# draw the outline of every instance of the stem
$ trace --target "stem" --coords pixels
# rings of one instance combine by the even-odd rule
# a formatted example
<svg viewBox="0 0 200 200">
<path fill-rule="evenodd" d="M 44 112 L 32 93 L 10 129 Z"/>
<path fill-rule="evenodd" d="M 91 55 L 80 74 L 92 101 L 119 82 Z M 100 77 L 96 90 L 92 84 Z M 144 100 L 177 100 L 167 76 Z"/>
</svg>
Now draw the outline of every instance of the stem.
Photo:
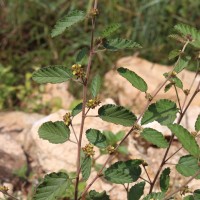
<svg viewBox="0 0 200 200">
<path fill-rule="evenodd" d="M 178 102 L 179 108 L 182 115 L 182 107 L 181 107 L 179 95 L 177 89 L 176 85 L 174 85 L 174 87 L 176 95 Z"/>
<path fill-rule="evenodd" d="M 145 166 L 143 166 L 144 169 L 147 176 L 149 180 L 150 185 L 151 183 L 152 182 L 148 173 Z"/>
<path fill-rule="evenodd" d="M 71 127 L 74 134 L 75 138 L 77 142 L 78 145 L 78 139 L 75 131 L 72 123 L 71 122 Z"/>
<path fill-rule="evenodd" d="M 92 26 L 91 37 L 90 50 L 88 63 L 86 71 L 86 77 L 83 86 L 83 99 L 82 114 L 82 118 L 81 122 L 80 133 L 78 143 L 77 161 L 76 179 L 75 186 L 74 200 L 77 200 L 78 198 L 78 187 L 79 183 L 80 167 L 81 167 L 80 164 L 81 148 L 83 132 L 84 125 L 86 113 L 85 111 L 86 109 L 87 94 L 88 86 L 88 80 L 89 78 L 92 61 L 93 56 L 94 52 L 94 40 L 95 22 L 95 16 L 92 16 Z M 96 0 L 94 0 L 94 4 L 93 9 L 96 9 L 98 1 Z"/>
<path fill-rule="evenodd" d="M 163 200 L 167 200 L 168 199 L 180 191 L 184 188 L 194 179 L 200 174 L 200 171 L 198 171 L 189 179 L 178 189 L 172 192 L 165 197 L 164 198 Z"/>
<path fill-rule="evenodd" d="M 159 168 L 153 181 L 149 191 L 149 195 L 152 191 L 154 186 L 161 171 L 163 166 L 166 164 L 166 160 L 170 160 L 168 159 L 170 158 L 166 159 L 166 158 L 168 154 L 170 148 L 174 138 L 174 134 L 172 134 L 169 144 L 169 145 L 164 155 L 161 163 Z M 197 94 L 198 94 L 200 85 L 200 80 L 194 93 L 188 103 L 186 107 L 180 116 L 178 120 L 177 124 L 180 124 L 181 121 L 186 112 L 190 105 L 193 100 Z"/>
</svg>

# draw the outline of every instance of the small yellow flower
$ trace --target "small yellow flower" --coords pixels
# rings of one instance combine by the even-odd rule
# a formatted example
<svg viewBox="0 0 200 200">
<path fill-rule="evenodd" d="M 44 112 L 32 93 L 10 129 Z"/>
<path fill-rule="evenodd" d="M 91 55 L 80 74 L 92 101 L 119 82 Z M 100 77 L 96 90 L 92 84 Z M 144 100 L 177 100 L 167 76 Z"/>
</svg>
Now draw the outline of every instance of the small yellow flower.
<svg viewBox="0 0 200 200">
<path fill-rule="evenodd" d="M 88 144 L 84 147 L 82 149 L 84 153 L 88 156 L 94 156 L 95 152 L 94 149 L 94 145 L 90 143 Z"/>
<path fill-rule="evenodd" d="M 71 65 L 73 66 L 71 67 L 73 75 L 74 75 L 78 78 L 84 78 L 85 77 L 85 73 L 83 67 L 79 64 L 73 64 L 75 65 Z"/>
<path fill-rule="evenodd" d="M 145 97 L 148 101 L 152 101 L 153 98 L 151 94 L 150 93 L 146 93 Z"/>
<path fill-rule="evenodd" d="M 109 154 L 111 154 L 115 151 L 115 147 L 110 145 L 106 148 Z"/>
<path fill-rule="evenodd" d="M 88 102 L 86 104 L 87 107 L 93 109 L 98 106 L 101 102 L 98 98 L 94 98 L 96 99 L 92 99 L 88 100 Z"/>
<path fill-rule="evenodd" d="M 5 192 L 7 192 L 9 190 L 8 187 L 4 186 L 0 186 L 0 191 Z"/>
<path fill-rule="evenodd" d="M 71 112 L 67 113 L 63 116 L 63 120 L 68 127 L 71 123 L 71 113 L 69 113 Z"/>
</svg>

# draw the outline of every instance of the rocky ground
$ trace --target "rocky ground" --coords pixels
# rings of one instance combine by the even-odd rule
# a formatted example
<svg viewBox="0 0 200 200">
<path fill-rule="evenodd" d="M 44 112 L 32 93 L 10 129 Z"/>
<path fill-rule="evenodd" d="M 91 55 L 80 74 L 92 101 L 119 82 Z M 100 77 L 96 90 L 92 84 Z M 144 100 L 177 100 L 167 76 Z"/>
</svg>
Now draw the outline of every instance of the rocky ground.
<svg viewBox="0 0 200 200">
<path fill-rule="evenodd" d="M 0 178 L 1 184 L 7 185 L 10 189 L 10 193 L 18 191 L 18 195 L 21 195 L 23 199 L 27 199 L 28 191 L 33 186 L 37 185 L 39 177 L 47 173 L 64 169 L 70 172 L 75 171 L 76 165 L 75 161 L 76 151 L 76 144 L 69 142 L 62 144 L 52 144 L 39 138 L 37 131 L 40 125 L 47 121 L 54 121 L 61 120 L 67 110 L 60 110 L 52 114 L 45 116 L 38 114 L 31 114 L 20 112 L 14 112 L 0 113 L 0 157 Z M 112 97 L 112 99 L 104 99 L 102 104 L 111 103 L 118 103 L 124 106 L 130 107 L 134 112 L 138 114 L 146 101 L 143 95 L 139 93 L 126 81 L 113 70 L 106 74 L 105 79 L 105 83 L 106 93 L 104 90 L 104 96 Z M 140 58 L 134 57 L 125 57 L 118 61 L 117 66 L 122 66 L 134 71 L 143 78 L 149 85 L 149 92 L 152 92 L 164 79 L 162 73 L 170 70 L 169 67 L 154 64 Z M 127 145 L 130 154 L 125 157 L 130 159 L 139 158 L 143 159 L 150 165 L 147 168 L 151 178 L 153 178 L 162 157 L 164 150 L 158 149 L 133 135 L 128 138 Z M 112 200 L 119 200 L 126 199 L 126 193 L 123 187 L 119 185 L 114 186 L 106 182 L 101 178 L 94 184 L 93 188 L 99 191 L 106 190 L 110 195 Z M 121 126 L 107 123 L 98 118 L 87 117 L 84 130 L 91 128 L 102 130 L 109 130 L 115 132 L 121 130 L 128 131 L 128 129 Z M 192 131 L 194 131 L 194 124 L 197 117 L 200 112 L 200 96 L 198 96 L 192 103 L 185 117 L 182 121 L 182 125 Z M 44 99 L 51 98 L 53 94 L 51 90 L 56 91 L 55 96 L 62 97 L 64 101 L 68 97 L 72 102 L 73 98 L 72 95 L 66 93 L 67 86 L 63 84 L 56 88 L 48 86 L 46 95 Z M 188 89 L 193 79 L 194 73 L 186 71 L 181 74 L 184 84 L 184 89 Z M 172 176 L 170 183 L 173 188 L 179 187 L 185 180 L 176 171 Z M 158 95 L 157 99 L 162 98 L 169 98 L 177 102 L 175 94 L 172 90 L 166 93 L 162 92 Z M 153 127 L 163 132 L 166 137 L 170 134 L 168 129 L 160 126 L 156 123 L 151 123 L 149 126 Z M 81 116 L 80 114 L 75 117 L 73 122 L 75 130 L 78 134 Z M 178 154 L 171 159 L 170 164 L 177 163 L 178 157 L 187 153 L 182 149 Z M 170 154 L 176 151 L 180 146 L 176 140 L 171 147 Z M 194 181 L 189 185 L 195 189 L 198 185 L 198 181 Z M 101 165 L 105 159 L 105 155 L 97 161 Z M 91 114 L 97 114 L 98 107 L 88 113 Z M 69 139 L 74 140 L 74 136 L 72 133 Z M 90 180 L 97 172 L 93 171 Z M 86 142 L 86 138 L 83 138 L 83 146 Z M 198 77 L 194 83 L 194 88 L 197 83 Z M 180 90 L 181 98 L 183 98 L 183 94 Z M 96 156 L 98 156 L 98 150 L 96 150 Z M 65 99 L 61 96 L 65 94 Z M 119 159 L 125 159 L 124 156 Z M 173 168 L 174 164 L 169 166 Z M 142 176 L 147 177 L 144 173 Z M 68 106 L 63 104 L 65 108 Z"/>
</svg>

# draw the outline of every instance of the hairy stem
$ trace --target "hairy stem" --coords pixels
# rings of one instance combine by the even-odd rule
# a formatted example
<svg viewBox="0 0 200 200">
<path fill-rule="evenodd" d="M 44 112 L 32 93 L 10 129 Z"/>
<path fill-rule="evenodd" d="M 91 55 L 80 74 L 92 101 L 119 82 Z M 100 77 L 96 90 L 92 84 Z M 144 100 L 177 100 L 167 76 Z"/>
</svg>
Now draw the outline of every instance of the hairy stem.
<svg viewBox="0 0 200 200">
<path fill-rule="evenodd" d="M 80 167 L 81 167 L 80 164 L 81 148 L 83 132 L 84 125 L 86 113 L 86 106 L 87 96 L 88 84 L 88 80 L 89 78 L 92 61 L 92 60 L 94 53 L 94 40 L 95 22 L 95 16 L 92 16 L 92 26 L 91 37 L 90 50 L 88 63 L 86 71 L 86 77 L 84 81 L 83 88 L 83 95 L 82 100 L 83 98 L 82 115 L 81 124 L 79 138 L 78 143 L 77 160 L 77 167 L 76 176 L 75 189 L 74 200 L 77 200 L 78 198 L 78 187 L 79 183 Z M 94 9 L 96 9 L 98 1 L 96 0 L 94 0 L 93 10 Z"/>
</svg>

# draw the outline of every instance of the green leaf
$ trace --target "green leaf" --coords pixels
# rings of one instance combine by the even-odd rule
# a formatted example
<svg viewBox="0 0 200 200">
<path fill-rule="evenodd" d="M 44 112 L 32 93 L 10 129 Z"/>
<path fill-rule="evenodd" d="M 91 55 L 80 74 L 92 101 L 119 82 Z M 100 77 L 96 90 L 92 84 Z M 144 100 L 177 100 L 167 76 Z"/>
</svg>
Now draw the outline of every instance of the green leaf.
<svg viewBox="0 0 200 200">
<path fill-rule="evenodd" d="M 91 200 L 110 200 L 109 196 L 107 195 L 105 191 L 104 191 L 100 193 L 99 193 L 94 190 L 92 190 L 89 192 L 89 196 Z"/>
<path fill-rule="evenodd" d="M 200 198 L 200 189 L 196 189 L 198 190 L 195 190 L 193 194 L 194 194 L 194 200 L 199 200 Z"/>
<path fill-rule="evenodd" d="M 160 192 L 156 193 L 153 192 L 153 193 L 147 195 L 143 200 L 153 200 L 151 199 L 159 200 L 163 200 L 164 198 L 164 193 Z"/>
<path fill-rule="evenodd" d="M 175 72 L 178 73 L 179 73 L 188 66 L 189 62 L 191 58 L 189 57 L 180 57 L 177 64 L 176 65 L 174 69 Z"/>
<path fill-rule="evenodd" d="M 166 148 L 168 147 L 168 143 L 167 141 L 162 134 L 162 133 L 154 129 L 150 128 L 147 128 L 143 129 L 143 130 L 141 134 L 142 137 L 149 142 L 157 146 L 158 147 L 162 148 Z"/>
<path fill-rule="evenodd" d="M 91 173 L 92 164 L 92 160 L 90 156 L 86 156 L 86 154 L 81 164 L 81 169 L 82 175 L 84 180 L 87 181 Z"/>
<path fill-rule="evenodd" d="M 38 131 L 40 138 L 47 140 L 51 143 L 55 144 L 62 143 L 66 142 L 69 138 L 70 134 L 70 129 L 66 126 L 64 122 L 60 121 L 55 121 L 57 122 L 48 121 L 50 122 L 46 122 L 41 125 Z"/>
<path fill-rule="evenodd" d="M 134 72 L 128 69 L 121 67 L 117 69 L 118 73 L 123 77 L 129 81 L 133 86 L 142 92 L 146 92 L 148 88 L 148 87 L 145 81 L 139 76 Z"/>
<path fill-rule="evenodd" d="M 124 39 L 118 38 L 114 39 L 106 40 L 103 44 L 104 48 L 108 49 L 106 50 L 114 51 L 126 49 L 141 48 L 141 46 L 137 43 L 131 40 Z"/>
<path fill-rule="evenodd" d="M 184 24 L 178 24 L 174 27 L 175 29 L 176 30 L 184 36 L 186 37 L 190 37 L 191 40 L 190 43 L 192 45 L 195 47 L 200 48 L 200 32 L 195 28 L 191 26 Z"/>
<path fill-rule="evenodd" d="M 160 123 L 162 125 L 167 125 L 173 123 L 173 122 L 176 118 L 176 115 L 178 111 L 178 109 L 175 102 L 174 104 L 174 102 L 167 99 L 162 99 L 158 101 L 157 102 L 150 105 L 147 110 L 144 114 L 141 123 L 142 125 L 147 124 L 151 122 L 156 121 Z"/>
<path fill-rule="evenodd" d="M 131 187 L 131 188 L 128 193 L 128 200 L 139 200 L 143 194 L 144 192 L 145 182 L 142 182 L 138 183 Z"/>
<path fill-rule="evenodd" d="M 89 51 L 87 47 L 85 47 L 81 49 L 78 53 L 76 59 L 76 63 L 80 63 L 80 65 L 88 53 Z"/>
<path fill-rule="evenodd" d="M 71 114 L 72 114 L 73 117 L 80 113 L 81 111 L 82 113 L 82 107 L 83 103 L 80 103 L 74 107 Z"/>
<path fill-rule="evenodd" d="M 172 77 L 169 79 L 171 83 L 170 83 L 167 85 L 171 84 L 172 87 L 173 83 L 176 87 L 183 89 L 183 84 L 181 80 L 177 77 L 175 76 L 176 77 Z M 162 74 L 165 76 L 166 79 L 168 77 L 168 73 L 166 73 Z"/>
<path fill-rule="evenodd" d="M 67 28 L 68 28 L 77 23 L 85 19 L 86 14 L 83 11 L 75 10 L 68 13 L 68 14 L 58 21 L 57 22 L 53 29 L 51 33 L 51 36 L 54 37 L 59 35 L 65 31 L 66 29 Z"/>
<path fill-rule="evenodd" d="M 172 87 L 173 85 L 174 84 L 170 83 L 166 85 L 164 89 L 165 92 L 169 91 Z"/>
<path fill-rule="evenodd" d="M 176 166 L 176 170 L 182 175 L 186 177 L 192 176 L 200 170 L 200 166 L 197 164 L 199 163 L 197 158 L 196 158 L 191 155 L 185 155 L 187 156 L 182 156 L 179 160 L 177 165 Z M 198 178 L 196 179 L 200 179 L 200 175 L 196 177 Z"/>
<path fill-rule="evenodd" d="M 137 118 L 132 112 L 125 108 L 124 107 L 110 104 L 108 104 L 99 108 L 98 113 L 100 118 L 105 121 L 113 123 L 118 124 L 125 126 L 132 126 L 136 120 Z"/>
<path fill-rule="evenodd" d="M 137 160 L 120 161 L 115 163 L 105 170 L 104 175 L 104 177 L 107 181 L 118 184 L 131 183 L 137 181 L 141 174 L 141 169 L 139 165 L 144 161 L 140 160 L 136 159 Z"/>
<path fill-rule="evenodd" d="M 106 141 L 106 137 L 98 130 L 94 129 L 88 129 L 86 132 L 86 136 L 89 142 L 100 148 L 106 148 L 108 146 Z"/>
<path fill-rule="evenodd" d="M 168 59 L 169 57 L 169 60 L 173 59 L 180 55 L 181 51 L 177 49 L 172 50 L 169 54 Z"/>
<path fill-rule="evenodd" d="M 195 200 L 193 196 L 191 195 L 189 195 L 185 197 L 184 196 L 183 200 Z"/>
<path fill-rule="evenodd" d="M 195 129 L 197 132 L 200 131 L 200 114 L 199 114 L 195 123 Z"/>
<path fill-rule="evenodd" d="M 110 131 L 103 131 L 103 133 L 102 133 L 106 138 L 107 144 L 110 145 L 114 146 L 118 141 L 115 134 Z"/>
<path fill-rule="evenodd" d="M 160 177 L 160 185 L 161 191 L 165 193 L 165 191 L 166 193 L 169 187 L 170 175 L 170 168 L 168 167 L 169 168 L 165 168 L 162 173 Z"/>
<path fill-rule="evenodd" d="M 117 23 L 113 23 L 113 24 L 107 26 L 103 31 L 101 35 L 103 38 L 107 37 L 114 33 L 116 31 L 121 27 L 121 25 Z"/>
<path fill-rule="evenodd" d="M 32 77 L 34 81 L 41 84 L 46 83 L 61 83 L 67 81 L 73 77 L 72 71 L 68 68 L 60 65 L 56 65 L 54 66 L 44 67 L 34 72 Z"/>
<path fill-rule="evenodd" d="M 200 154 L 200 149 L 195 139 L 190 133 L 187 129 L 184 128 L 180 125 L 176 124 L 172 124 L 167 127 L 171 130 L 171 131 L 178 139 L 185 149 L 192 155 L 197 158 L 199 158 Z"/>
<path fill-rule="evenodd" d="M 42 183 L 37 187 L 36 192 L 33 197 L 33 200 L 55 200 L 62 196 L 65 192 L 68 187 L 69 187 L 69 182 L 70 184 L 69 178 L 67 174 L 62 172 L 58 172 L 60 173 L 53 173 L 46 175 Z"/>
<path fill-rule="evenodd" d="M 93 79 L 92 81 L 90 90 L 93 97 L 93 98 L 97 97 L 97 96 L 99 93 L 101 86 L 101 79 L 100 75 L 97 74 Z"/>
</svg>

